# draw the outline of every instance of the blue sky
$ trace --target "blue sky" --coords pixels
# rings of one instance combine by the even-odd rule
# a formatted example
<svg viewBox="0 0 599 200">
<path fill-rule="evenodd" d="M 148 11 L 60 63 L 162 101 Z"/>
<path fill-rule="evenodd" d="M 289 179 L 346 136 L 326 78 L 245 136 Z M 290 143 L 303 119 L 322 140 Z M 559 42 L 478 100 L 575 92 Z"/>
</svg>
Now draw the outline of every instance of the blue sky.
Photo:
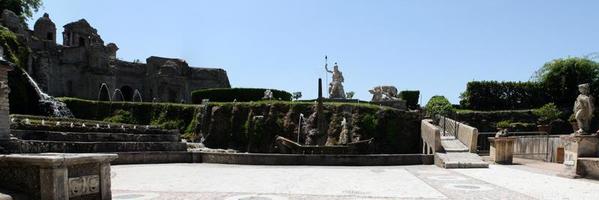
<svg viewBox="0 0 599 200">
<path fill-rule="evenodd" d="M 98 30 L 105 42 L 115 42 L 120 49 L 116 57 L 131 61 L 138 59 L 143 60 L 152 55 L 183 58 L 192 66 L 205 67 L 221 67 L 227 71 L 233 87 L 261 87 L 303 92 L 305 98 L 314 98 L 317 94 L 317 78 L 325 76 L 323 67 L 324 55 L 328 55 L 330 62 L 338 62 L 345 77 L 345 91 L 356 91 L 358 99 L 370 100 L 369 88 L 379 85 L 394 85 L 400 89 L 421 90 L 423 104 L 433 95 L 443 95 L 458 104 L 460 93 L 464 91 L 467 82 L 474 80 L 496 80 L 527 81 L 541 65 L 553 59 L 570 56 L 583 56 L 599 51 L 599 11 L 599 1 L 506 0 L 502 1 L 459 0 L 448 1 L 436 0 L 380 0 L 376 1 L 356 0 L 220 0 L 209 1 L 195 0 L 148 1 L 144 0 L 106 0 L 96 1 L 44 0 L 44 6 L 29 23 L 31 24 L 46 11 L 62 33 L 63 24 L 85 18 Z"/>
</svg>

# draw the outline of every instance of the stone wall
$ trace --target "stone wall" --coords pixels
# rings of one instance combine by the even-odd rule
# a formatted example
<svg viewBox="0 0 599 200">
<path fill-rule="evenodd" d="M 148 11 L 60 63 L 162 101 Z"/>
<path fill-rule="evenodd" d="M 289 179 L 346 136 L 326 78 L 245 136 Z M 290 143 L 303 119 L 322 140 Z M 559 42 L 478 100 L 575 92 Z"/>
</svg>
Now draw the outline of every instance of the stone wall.
<svg viewBox="0 0 599 200">
<path fill-rule="evenodd" d="M 56 28 L 49 15 L 45 15 L 36 21 L 34 30 L 28 30 L 25 25 L 14 22 L 6 17 L 0 20 L 0 24 L 8 27 L 26 42 L 31 51 L 27 67 L 22 66 L 35 80 L 43 91 L 52 96 L 60 96 L 73 97 L 96 100 L 102 83 L 106 83 L 112 94 L 116 88 L 122 91 L 126 100 L 130 100 L 135 90 L 139 91 L 144 101 L 181 102 L 191 102 L 191 92 L 198 89 L 211 88 L 230 88 L 230 84 L 225 70 L 216 68 L 198 68 L 189 66 L 184 60 L 172 58 L 149 57 L 145 63 L 123 61 L 116 58 L 116 52 L 119 48 L 113 43 L 105 44 L 98 32 L 84 19 L 64 25 L 63 40 L 62 45 L 56 44 Z M 8 11 L 4 13 L 12 13 Z"/>
<path fill-rule="evenodd" d="M 194 121 L 197 125 L 195 131 L 208 148 L 234 149 L 244 152 L 269 153 L 276 152 L 275 137 L 280 136 L 296 141 L 299 133 L 299 143 L 304 145 L 309 130 L 317 128 L 314 112 L 316 106 L 312 104 L 274 103 L 269 104 L 228 104 L 212 105 L 207 108 L 205 112 L 198 112 Z M 392 153 L 396 154 L 415 153 L 420 153 L 420 113 L 401 111 L 394 109 L 345 105 L 325 104 L 325 127 L 326 133 L 319 133 L 313 139 L 317 145 L 338 141 L 342 130 L 341 121 L 346 118 L 349 128 L 350 137 L 352 141 L 363 140 L 374 138 L 373 153 Z M 298 133 L 299 113 L 304 114 L 306 124 L 302 126 L 303 131 Z"/>
<path fill-rule="evenodd" d="M 170 126 L 174 126 L 186 134 L 187 139 L 199 142 L 203 136 L 205 144 L 209 147 L 261 153 L 278 152 L 275 146 L 275 136 L 279 135 L 295 141 L 297 137 L 298 126 L 300 113 L 304 115 L 308 128 L 316 127 L 313 115 L 315 108 L 314 103 L 292 102 L 279 101 L 269 102 L 210 103 L 208 107 L 200 105 L 160 103 L 102 102 L 68 98 L 60 98 L 65 102 L 76 118 L 102 120 L 113 116 L 117 110 L 125 111 L 128 115 L 120 117 L 129 121 L 119 121 L 125 123 L 148 124 Z M 316 144 L 324 144 L 328 138 L 338 139 L 342 129 L 341 122 L 345 116 L 348 123 L 350 132 L 354 139 L 366 140 L 374 137 L 375 152 L 382 153 L 420 153 L 421 148 L 420 133 L 420 113 L 404 111 L 365 104 L 339 103 L 325 103 L 325 115 L 327 133 L 319 135 L 316 139 Z M 301 144 L 305 139 L 305 131 L 300 134 Z"/>
</svg>

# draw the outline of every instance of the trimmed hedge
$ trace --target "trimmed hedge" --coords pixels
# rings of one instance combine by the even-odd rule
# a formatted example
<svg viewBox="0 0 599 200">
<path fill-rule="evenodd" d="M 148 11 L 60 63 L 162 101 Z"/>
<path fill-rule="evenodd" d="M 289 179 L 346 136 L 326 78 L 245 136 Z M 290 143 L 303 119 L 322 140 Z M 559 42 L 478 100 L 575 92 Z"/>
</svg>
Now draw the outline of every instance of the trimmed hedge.
<svg viewBox="0 0 599 200">
<path fill-rule="evenodd" d="M 413 91 L 407 90 L 399 92 L 399 96 L 400 98 L 406 101 L 406 105 L 411 109 L 418 109 L 419 107 L 418 103 L 419 101 L 420 95 L 420 91 L 416 90 Z"/>
<path fill-rule="evenodd" d="M 455 118 L 459 121 L 464 122 L 464 123 L 477 128 L 481 132 L 492 132 L 497 131 L 496 127 L 499 122 L 503 121 L 507 121 L 511 123 L 519 123 L 534 124 L 538 121 L 538 117 L 532 112 L 535 110 L 506 110 L 504 111 L 458 111 Z"/>
<path fill-rule="evenodd" d="M 192 103 L 198 104 L 202 102 L 202 99 L 208 99 L 213 102 L 231 102 L 235 100 L 239 102 L 261 101 L 264 96 L 264 92 L 269 89 L 255 88 L 216 88 L 212 89 L 208 89 L 198 90 L 192 92 Z M 270 89 L 273 93 L 273 99 L 280 99 L 286 101 L 292 101 L 292 94 L 286 91 Z"/>
<path fill-rule="evenodd" d="M 462 107 L 467 109 L 488 111 L 489 110 L 511 110 L 537 108 L 549 103 L 550 99 L 544 89 L 542 84 L 535 82 L 508 82 L 486 81 L 473 81 L 468 83 L 466 91 L 462 94 L 460 103 Z"/>
<path fill-rule="evenodd" d="M 163 128 L 185 130 L 192 120 L 198 106 L 196 105 L 185 104 L 163 103 L 128 102 L 118 102 L 96 101 L 65 97 L 58 99 L 66 104 L 76 118 L 82 119 L 97 120 L 116 123 L 139 124 L 146 124 L 159 126 Z"/>
</svg>

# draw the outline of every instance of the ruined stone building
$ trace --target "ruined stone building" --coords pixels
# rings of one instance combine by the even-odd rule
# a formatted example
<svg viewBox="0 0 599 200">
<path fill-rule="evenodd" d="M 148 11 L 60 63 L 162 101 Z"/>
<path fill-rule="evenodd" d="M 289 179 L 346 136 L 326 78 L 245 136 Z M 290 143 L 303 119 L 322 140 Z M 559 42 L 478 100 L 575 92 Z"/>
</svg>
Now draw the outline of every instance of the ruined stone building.
<svg viewBox="0 0 599 200">
<path fill-rule="evenodd" d="M 105 44 L 95 28 L 94 28 L 84 19 L 64 25 L 62 45 L 57 44 L 56 37 L 58 33 L 55 25 L 46 13 L 34 23 L 34 30 L 29 30 L 26 25 L 15 21 L 14 17 L 18 17 L 9 11 L 4 11 L 0 19 L 1 24 L 14 32 L 23 34 L 32 51 L 27 71 L 35 80 L 43 91 L 53 96 L 62 96 L 75 97 L 94 100 L 98 98 L 98 94 L 102 83 L 106 83 L 111 92 L 117 89 L 121 90 L 125 100 L 131 100 L 135 90 L 139 90 L 144 101 L 150 101 L 154 100 L 173 102 L 191 102 L 191 92 L 198 89 L 209 88 L 229 88 L 230 84 L 225 69 L 205 68 L 190 67 L 185 60 L 152 56 L 146 59 L 146 63 L 125 61 L 117 59 L 116 55 L 119 48 L 113 43 Z"/>
</svg>

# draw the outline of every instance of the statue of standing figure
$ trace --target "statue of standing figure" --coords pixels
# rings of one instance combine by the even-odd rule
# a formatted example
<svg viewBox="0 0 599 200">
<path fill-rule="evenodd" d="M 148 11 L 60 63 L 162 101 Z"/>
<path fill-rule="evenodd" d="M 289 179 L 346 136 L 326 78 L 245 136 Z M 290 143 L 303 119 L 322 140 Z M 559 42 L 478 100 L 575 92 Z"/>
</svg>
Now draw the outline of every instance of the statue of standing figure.
<svg viewBox="0 0 599 200">
<path fill-rule="evenodd" d="M 333 71 L 329 70 L 328 68 L 328 64 L 325 64 L 325 69 L 327 72 L 332 74 L 332 81 L 329 85 L 329 98 L 334 99 L 345 99 L 346 97 L 342 83 L 344 82 L 344 78 L 341 71 L 339 71 L 337 63 L 335 63 Z"/>
<path fill-rule="evenodd" d="M 590 132 L 590 123 L 593 116 L 594 106 L 593 98 L 590 94 L 590 86 L 587 82 L 587 84 L 582 84 L 578 86 L 580 94 L 577 98 L 575 102 L 573 111 L 579 128 L 576 132 L 576 134 L 586 134 Z"/>
</svg>

